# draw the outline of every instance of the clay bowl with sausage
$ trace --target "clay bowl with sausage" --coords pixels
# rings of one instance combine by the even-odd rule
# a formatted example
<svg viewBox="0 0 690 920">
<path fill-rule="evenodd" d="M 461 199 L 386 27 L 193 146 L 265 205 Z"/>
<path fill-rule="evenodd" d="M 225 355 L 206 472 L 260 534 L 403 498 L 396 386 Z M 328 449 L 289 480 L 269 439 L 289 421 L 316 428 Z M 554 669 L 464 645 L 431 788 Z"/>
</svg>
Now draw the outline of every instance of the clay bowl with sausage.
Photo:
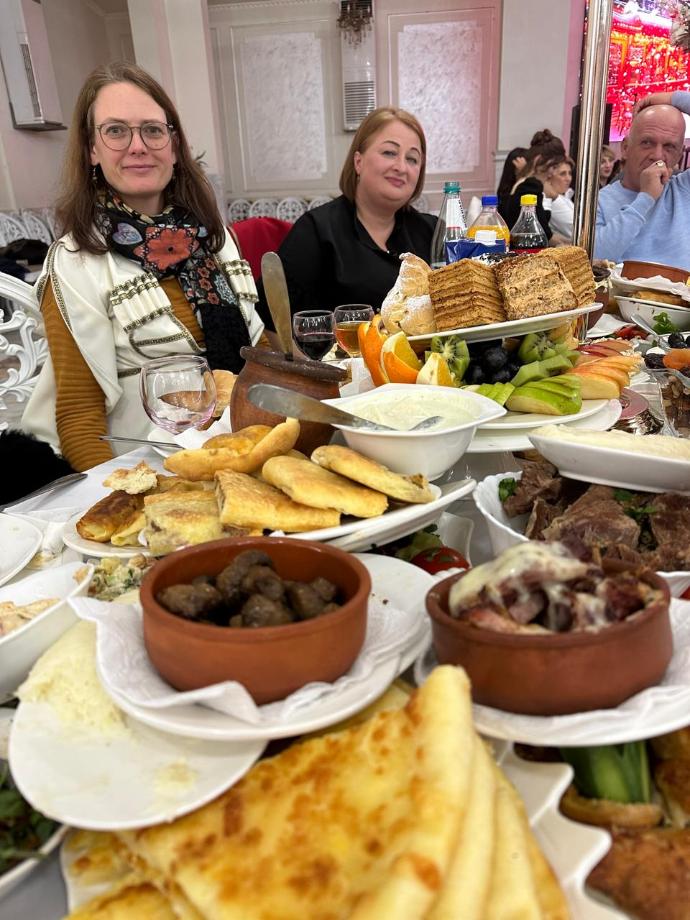
<svg viewBox="0 0 690 920">
<path fill-rule="evenodd" d="M 641 570 L 634 575 L 652 591 L 648 604 L 632 616 L 589 630 L 555 632 L 505 632 L 477 625 L 481 618 L 493 616 L 493 611 L 477 607 L 478 616 L 472 620 L 457 619 L 449 614 L 449 597 L 454 586 L 465 574 L 453 575 L 434 586 L 427 595 L 426 604 L 432 623 L 433 644 L 438 662 L 461 665 L 470 676 L 474 702 L 506 711 L 541 716 L 560 715 L 613 707 L 661 680 L 672 656 L 673 644 L 669 613 L 669 588 L 653 571 Z M 603 573 L 614 580 L 633 570 L 620 561 L 603 562 Z"/>
<path fill-rule="evenodd" d="M 366 567 L 352 555 L 325 544 L 286 538 L 240 537 L 206 543 L 180 550 L 159 560 L 145 576 L 140 590 L 145 647 L 155 668 L 170 685 L 179 690 L 191 690 L 228 680 L 241 682 L 258 705 L 282 699 L 311 681 L 333 682 L 349 670 L 364 644 L 371 581 Z"/>
</svg>

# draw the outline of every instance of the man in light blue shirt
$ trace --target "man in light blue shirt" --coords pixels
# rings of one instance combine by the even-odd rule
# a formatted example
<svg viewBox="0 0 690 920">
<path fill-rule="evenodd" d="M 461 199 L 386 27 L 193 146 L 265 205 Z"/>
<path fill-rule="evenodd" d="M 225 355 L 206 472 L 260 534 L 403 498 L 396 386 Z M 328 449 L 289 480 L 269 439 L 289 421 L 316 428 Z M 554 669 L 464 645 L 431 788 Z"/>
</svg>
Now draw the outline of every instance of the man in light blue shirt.
<svg viewBox="0 0 690 920">
<path fill-rule="evenodd" d="M 673 176 L 673 171 L 682 156 L 685 134 L 685 123 L 681 112 L 690 113 L 690 92 L 654 93 L 640 102 L 628 136 L 622 143 L 623 179 L 603 188 L 599 193 L 594 253 L 595 258 L 613 261 L 636 260 L 658 262 L 690 270 L 690 169 Z"/>
</svg>

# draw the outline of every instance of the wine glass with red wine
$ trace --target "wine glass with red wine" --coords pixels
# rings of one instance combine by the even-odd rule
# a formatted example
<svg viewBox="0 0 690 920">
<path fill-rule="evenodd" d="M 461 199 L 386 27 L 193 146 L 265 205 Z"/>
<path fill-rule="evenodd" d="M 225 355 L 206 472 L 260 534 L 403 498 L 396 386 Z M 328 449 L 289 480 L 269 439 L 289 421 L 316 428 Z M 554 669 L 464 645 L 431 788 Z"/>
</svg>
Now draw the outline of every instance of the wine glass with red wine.
<svg viewBox="0 0 690 920">
<path fill-rule="evenodd" d="M 333 315 L 331 310 L 307 310 L 295 313 L 293 317 L 293 336 L 300 350 L 312 360 L 319 360 L 324 357 L 333 346 L 335 339 L 335 334 L 333 326 Z"/>
</svg>

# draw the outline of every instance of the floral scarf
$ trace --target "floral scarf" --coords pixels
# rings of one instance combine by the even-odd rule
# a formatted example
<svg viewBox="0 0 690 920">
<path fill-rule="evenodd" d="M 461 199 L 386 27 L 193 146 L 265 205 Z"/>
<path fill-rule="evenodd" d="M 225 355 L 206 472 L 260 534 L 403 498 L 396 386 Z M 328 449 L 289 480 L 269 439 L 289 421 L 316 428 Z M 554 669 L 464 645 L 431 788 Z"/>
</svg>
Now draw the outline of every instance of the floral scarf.
<svg viewBox="0 0 690 920">
<path fill-rule="evenodd" d="M 171 205 L 154 218 L 142 215 L 127 206 L 110 191 L 99 206 L 98 223 L 110 249 L 140 263 L 145 270 L 160 279 L 171 276 L 178 278 L 184 294 L 196 313 L 204 333 L 207 359 L 210 367 L 239 372 L 244 364 L 239 352 L 242 345 L 251 345 L 249 333 L 236 296 L 208 247 L 207 230 L 189 212 Z"/>
</svg>

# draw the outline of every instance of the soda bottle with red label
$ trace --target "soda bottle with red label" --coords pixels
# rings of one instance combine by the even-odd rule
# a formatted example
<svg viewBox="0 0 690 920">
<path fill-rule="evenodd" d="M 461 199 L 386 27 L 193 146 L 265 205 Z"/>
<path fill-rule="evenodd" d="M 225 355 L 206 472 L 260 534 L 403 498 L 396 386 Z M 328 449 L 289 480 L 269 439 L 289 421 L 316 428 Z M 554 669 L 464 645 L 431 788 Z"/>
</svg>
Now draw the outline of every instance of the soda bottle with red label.
<svg viewBox="0 0 690 920">
<path fill-rule="evenodd" d="M 537 252 L 544 248 L 548 247 L 548 238 L 536 215 L 537 195 L 527 194 L 520 197 L 521 211 L 519 217 L 510 231 L 511 250 L 518 253 L 532 253 Z"/>
</svg>

